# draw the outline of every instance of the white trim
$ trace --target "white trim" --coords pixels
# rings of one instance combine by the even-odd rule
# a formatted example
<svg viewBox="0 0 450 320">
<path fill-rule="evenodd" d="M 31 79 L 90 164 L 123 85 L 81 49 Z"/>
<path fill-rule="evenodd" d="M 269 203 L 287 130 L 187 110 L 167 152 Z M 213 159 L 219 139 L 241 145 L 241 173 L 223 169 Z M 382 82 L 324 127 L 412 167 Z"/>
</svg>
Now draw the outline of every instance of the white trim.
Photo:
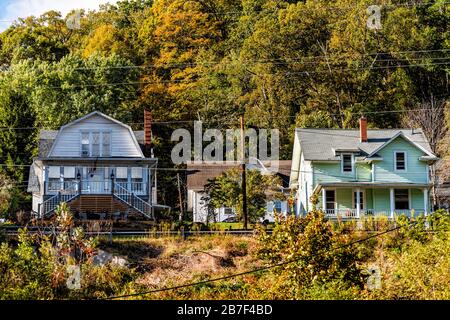
<svg viewBox="0 0 450 320">
<path fill-rule="evenodd" d="M 322 209 L 325 214 L 326 212 L 326 188 L 322 188 Z"/>
<path fill-rule="evenodd" d="M 424 212 L 427 217 L 428 213 L 428 205 L 429 199 L 428 194 L 428 190 L 429 189 L 425 188 L 423 190 Z"/>
<path fill-rule="evenodd" d="M 323 209 L 325 213 L 326 211 L 326 191 L 334 191 L 334 209 L 332 210 L 337 210 L 337 203 L 338 205 L 337 197 L 337 193 L 336 188 L 322 188 L 323 191 L 325 191 L 322 196 L 323 196 Z"/>
<path fill-rule="evenodd" d="M 408 160 L 407 162 L 408 156 L 407 151 L 394 150 L 394 172 L 407 172 L 408 165 L 407 164 Z M 404 154 L 404 159 L 405 169 L 397 169 L 397 154 L 399 154 L 402 153 Z"/>
<path fill-rule="evenodd" d="M 367 209 L 366 194 L 366 189 L 363 189 L 359 188 L 359 192 L 363 193 L 363 199 L 362 197 L 363 203 L 363 208 L 360 210 L 365 210 Z M 354 198 L 356 191 L 357 193 L 358 188 L 354 188 L 353 190 L 352 188 L 352 209 L 357 209 L 355 205 Z"/>
<path fill-rule="evenodd" d="M 394 188 L 391 188 L 389 189 L 390 193 L 390 217 L 393 218 L 395 209 L 395 199 Z"/>
</svg>

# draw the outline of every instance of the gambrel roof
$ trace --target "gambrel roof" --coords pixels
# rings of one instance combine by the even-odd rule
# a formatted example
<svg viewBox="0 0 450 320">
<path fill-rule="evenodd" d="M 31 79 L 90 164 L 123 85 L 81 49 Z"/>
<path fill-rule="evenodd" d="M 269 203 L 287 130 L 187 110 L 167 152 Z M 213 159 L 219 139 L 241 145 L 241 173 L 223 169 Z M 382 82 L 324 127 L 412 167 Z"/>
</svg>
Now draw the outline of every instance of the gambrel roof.
<svg viewBox="0 0 450 320">
<path fill-rule="evenodd" d="M 97 111 L 94 111 L 90 113 L 69 123 L 68 123 L 60 128 L 57 135 L 56 136 L 55 141 L 49 150 L 48 155 L 52 155 L 55 145 L 59 139 L 60 134 L 67 128 L 83 121 L 94 116 L 98 116 L 108 120 L 116 124 L 125 128 L 129 132 L 133 142 L 136 148 L 140 153 L 141 156 L 144 157 L 142 150 L 139 145 L 135 135 L 130 126 L 127 125 L 101 112 Z"/>
</svg>

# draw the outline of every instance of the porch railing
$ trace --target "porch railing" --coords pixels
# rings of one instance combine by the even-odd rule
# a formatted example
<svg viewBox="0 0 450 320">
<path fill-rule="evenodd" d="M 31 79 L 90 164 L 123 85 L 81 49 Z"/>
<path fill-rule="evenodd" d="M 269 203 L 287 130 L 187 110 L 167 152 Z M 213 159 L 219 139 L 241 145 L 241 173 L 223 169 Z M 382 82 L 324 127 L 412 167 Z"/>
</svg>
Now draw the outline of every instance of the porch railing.
<svg viewBox="0 0 450 320">
<path fill-rule="evenodd" d="M 110 180 L 90 181 L 82 180 L 80 181 L 64 181 L 64 183 L 51 181 L 47 182 L 47 191 L 51 194 L 57 195 L 59 192 L 63 192 L 71 188 L 74 183 L 79 184 L 79 190 L 80 194 L 112 194 L 112 181 Z M 147 195 L 147 183 L 143 182 L 129 182 L 131 183 L 125 182 L 116 182 L 114 183 L 129 191 L 138 195 Z"/>
<path fill-rule="evenodd" d="M 344 218 L 357 218 L 357 210 L 355 209 L 326 209 L 325 211 L 325 215 L 328 217 L 337 218 L 338 216 Z"/>
<path fill-rule="evenodd" d="M 38 214 L 40 218 L 41 218 L 53 212 L 56 208 L 61 202 L 68 202 L 76 198 L 79 194 L 79 182 L 73 182 L 69 184 L 68 183 L 66 188 L 62 190 L 58 191 L 58 193 L 50 198 L 46 200 L 41 204 L 39 205 Z"/>
<path fill-rule="evenodd" d="M 114 196 L 138 211 L 148 218 L 153 220 L 152 205 L 138 197 L 135 193 L 131 192 L 117 183 L 114 183 L 114 193 L 113 191 Z"/>
<path fill-rule="evenodd" d="M 357 209 L 326 209 L 325 212 L 325 216 L 331 218 L 358 218 Z M 370 216 L 375 217 L 379 217 L 383 216 L 391 218 L 391 211 L 387 210 L 361 209 L 359 217 Z M 419 215 L 424 213 L 424 210 L 405 209 L 403 210 L 394 210 L 394 216 L 406 215 L 406 216 L 410 217 L 414 214 L 415 215 Z"/>
</svg>

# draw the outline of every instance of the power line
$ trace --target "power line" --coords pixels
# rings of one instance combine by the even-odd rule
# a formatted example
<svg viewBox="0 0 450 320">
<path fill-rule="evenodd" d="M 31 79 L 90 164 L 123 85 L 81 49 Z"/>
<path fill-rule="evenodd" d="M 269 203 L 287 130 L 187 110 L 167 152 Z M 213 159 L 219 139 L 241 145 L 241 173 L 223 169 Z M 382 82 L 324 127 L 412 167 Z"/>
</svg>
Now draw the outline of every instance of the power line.
<svg viewBox="0 0 450 320">
<path fill-rule="evenodd" d="M 358 115 L 356 116 L 371 114 L 401 113 L 410 112 L 414 112 L 432 110 L 436 110 L 436 108 L 416 108 L 412 109 L 396 110 L 372 111 L 349 112 L 345 114 Z M 4 126 L 0 127 L 0 131 L 17 130 L 37 130 L 35 129 L 43 130 L 60 131 L 57 129 L 47 129 L 43 127 L 8 127 Z M 166 124 L 189 123 L 193 123 L 200 120 L 175 120 L 171 121 L 155 121 L 151 124 Z M 292 116 L 288 115 L 284 116 L 270 116 L 270 115 L 265 118 L 275 119 L 294 118 L 298 117 L 298 115 L 294 115 Z M 143 125 L 145 122 L 135 122 L 133 123 L 129 123 L 129 125 Z M 334 116 L 340 116 L 343 114 L 335 113 L 330 113 L 327 115 Z M 218 121 L 200 121 L 203 123 L 215 123 Z M 223 120 L 234 120 L 234 117 L 226 118 L 220 118 Z M 450 93 L 444 94 L 438 96 L 449 96 Z M 450 106 L 443 106 L 442 108 L 446 109 L 450 108 Z M 93 124 L 104 124 L 102 123 L 90 122 Z M 228 124 L 233 124 L 232 122 Z M 326 127 L 322 129 L 327 129 Z M 235 123 L 238 124 L 238 122 Z"/>
<path fill-rule="evenodd" d="M 113 296 L 108 297 L 103 300 L 112 300 L 116 299 L 140 296 L 155 293 L 176 290 L 189 287 L 206 284 L 219 281 L 226 280 L 244 275 L 265 271 L 275 268 L 285 266 L 302 260 L 307 258 L 311 259 L 311 258 L 330 252 L 324 252 L 318 251 L 306 257 L 297 258 L 263 267 L 258 268 L 222 277 L 180 285 L 136 293 L 123 295 Z M 330 249 L 331 252 L 350 247 L 356 244 L 361 243 L 380 236 L 389 233 L 406 227 L 410 227 L 417 224 L 417 220 L 406 225 L 400 226 L 395 227 L 379 233 L 368 236 L 362 239 L 356 240 L 346 244 Z"/>
<path fill-rule="evenodd" d="M 171 80 L 141 81 L 121 82 L 114 83 L 82 84 L 71 84 L 65 83 L 59 86 L 39 86 L 37 87 L 50 89 L 71 90 L 80 88 L 104 87 L 109 86 L 119 86 L 124 85 L 131 86 L 135 85 L 156 84 L 162 84 L 164 83 L 171 84 L 175 83 L 188 85 L 191 84 L 195 84 L 199 82 L 198 80 L 173 79 Z M 392 69 L 416 67 L 432 66 L 441 65 L 446 65 L 450 63 L 450 61 L 445 61 L 447 62 L 435 63 L 411 64 L 403 65 L 381 66 L 376 66 L 356 68 L 347 68 L 345 69 L 331 68 L 331 71 L 341 72 L 352 71 L 379 70 L 377 69 Z M 327 70 L 315 70 L 296 72 L 276 73 L 270 75 L 289 76 L 292 78 L 296 78 L 296 75 L 307 75 L 315 73 L 330 73 L 329 69 Z M 255 75 L 260 77 L 265 75 Z"/>
<path fill-rule="evenodd" d="M 418 50 L 398 51 L 363 53 L 348 53 L 325 55 L 316 55 L 292 58 L 287 57 L 285 58 L 261 59 L 250 59 L 241 61 L 243 64 L 258 63 L 286 64 L 289 62 L 300 63 L 315 64 L 322 63 L 313 61 L 309 62 L 303 60 L 321 59 L 326 58 L 332 60 L 341 57 L 368 57 L 382 55 L 391 55 L 398 54 L 417 53 L 448 52 L 450 49 L 432 49 L 428 50 Z M 212 66 L 222 64 L 222 60 L 217 62 L 202 62 L 180 63 L 169 63 L 153 64 L 137 65 L 115 66 L 85 67 L 76 67 L 72 70 L 86 70 L 109 69 L 146 69 L 170 67 L 183 67 L 206 66 Z M 427 56 L 425 57 L 407 58 L 385 59 L 376 60 L 375 62 L 385 62 L 403 60 L 440 59 L 446 59 L 446 57 L 431 57 Z"/>
</svg>

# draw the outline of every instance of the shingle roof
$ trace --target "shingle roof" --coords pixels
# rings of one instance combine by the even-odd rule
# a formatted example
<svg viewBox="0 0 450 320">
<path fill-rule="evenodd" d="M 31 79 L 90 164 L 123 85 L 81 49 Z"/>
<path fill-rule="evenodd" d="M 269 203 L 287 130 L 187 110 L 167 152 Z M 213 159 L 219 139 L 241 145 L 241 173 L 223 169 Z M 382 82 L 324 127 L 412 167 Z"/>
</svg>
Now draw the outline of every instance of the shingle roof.
<svg viewBox="0 0 450 320">
<path fill-rule="evenodd" d="M 296 129 L 296 135 L 301 147 L 305 160 L 336 160 L 340 159 L 335 154 L 335 150 L 341 149 L 346 150 L 350 150 L 359 149 L 361 156 L 367 156 L 376 150 L 400 132 L 413 142 L 419 145 L 430 153 L 432 152 L 428 143 L 421 129 L 386 129 L 368 130 L 368 142 L 360 142 L 360 135 L 359 130 L 329 129 Z"/>
</svg>

